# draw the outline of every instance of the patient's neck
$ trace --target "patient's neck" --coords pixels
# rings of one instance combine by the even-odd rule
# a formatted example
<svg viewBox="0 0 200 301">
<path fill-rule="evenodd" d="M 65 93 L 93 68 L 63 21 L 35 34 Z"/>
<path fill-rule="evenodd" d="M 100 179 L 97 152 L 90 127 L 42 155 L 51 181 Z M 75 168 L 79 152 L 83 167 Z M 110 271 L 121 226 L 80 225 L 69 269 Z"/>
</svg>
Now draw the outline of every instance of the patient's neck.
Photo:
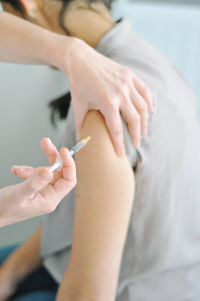
<svg viewBox="0 0 200 301">
<path fill-rule="evenodd" d="M 70 35 L 79 38 L 83 40 L 91 46 L 96 47 L 99 42 L 104 35 L 113 27 L 115 23 L 107 8 L 100 2 L 91 3 L 89 8 L 88 3 L 83 0 L 77 0 L 71 4 L 66 11 L 65 18 L 65 25 Z"/>
</svg>

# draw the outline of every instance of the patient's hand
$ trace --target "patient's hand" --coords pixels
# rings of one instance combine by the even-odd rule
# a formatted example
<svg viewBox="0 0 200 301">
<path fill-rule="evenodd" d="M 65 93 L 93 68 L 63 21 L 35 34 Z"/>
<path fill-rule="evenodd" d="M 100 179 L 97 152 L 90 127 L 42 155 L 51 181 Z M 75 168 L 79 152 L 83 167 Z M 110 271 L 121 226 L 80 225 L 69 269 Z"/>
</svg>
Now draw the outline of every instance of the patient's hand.
<svg viewBox="0 0 200 301">
<path fill-rule="evenodd" d="M 57 206 L 66 194 L 67 194 L 73 189 L 76 184 L 76 173 L 75 164 L 73 159 L 66 148 L 62 148 L 60 152 L 63 162 L 63 167 L 61 171 L 51 172 L 48 167 L 44 167 L 34 168 L 26 166 L 14 166 L 12 169 L 13 173 L 19 177 L 27 180 L 19 184 L 6 187 L 0 190 L 0 225 L 6 225 L 54 211 Z M 59 153 L 56 148 L 48 138 L 44 138 L 41 144 L 43 151 L 47 154 L 50 164 L 54 163 Z"/>
</svg>

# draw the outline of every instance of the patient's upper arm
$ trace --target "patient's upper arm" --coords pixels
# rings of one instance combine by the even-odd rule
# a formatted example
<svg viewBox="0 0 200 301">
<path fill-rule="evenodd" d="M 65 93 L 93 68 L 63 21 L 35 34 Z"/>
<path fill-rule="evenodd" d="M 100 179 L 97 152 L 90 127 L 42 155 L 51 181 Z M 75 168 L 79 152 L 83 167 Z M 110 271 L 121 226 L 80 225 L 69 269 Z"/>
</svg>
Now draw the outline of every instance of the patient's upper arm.
<svg viewBox="0 0 200 301">
<path fill-rule="evenodd" d="M 91 136 L 92 138 L 86 147 L 78 153 L 76 157 L 77 175 L 78 182 L 76 191 L 75 210 L 75 218 L 73 244 L 69 268 L 71 281 L 77 284 L 83 295 L 87 294 L 97 295 L 105 296 L 110 300 L 114 300 L 114 296 L 116 288 L 121 258 L 124 245 L 132 207 L 134 195 L 134 177 L 132 169 L 126 157 L 118 157 L 115 152 L 107 129 L 103 117 L 99 112 L 92 111 L 87 114 L 82 132 L 82 137 Z"/>
</svg>

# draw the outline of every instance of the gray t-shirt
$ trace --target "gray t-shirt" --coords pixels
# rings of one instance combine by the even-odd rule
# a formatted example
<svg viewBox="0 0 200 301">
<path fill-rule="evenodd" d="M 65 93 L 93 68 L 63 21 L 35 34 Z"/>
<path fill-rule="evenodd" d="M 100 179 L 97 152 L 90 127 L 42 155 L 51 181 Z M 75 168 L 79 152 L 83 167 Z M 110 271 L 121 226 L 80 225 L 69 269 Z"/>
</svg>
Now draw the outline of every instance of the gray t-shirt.
<svg viewBox="0 0 200 301">
<path fill-rule="evenodd" d="M 148 84 L 153 94 L 155 111 L 150 117 L 150 124 L 148 136 L 144 139 L 140 148 L 136 150 L 132 144 L 128 131 L 124 124 L 124 131 L 128 158 L 135 171 L 136 183 L 136 193 L 122 260 L 116 297 L 116 301 L 200 301 L 200 156 L 200 134 L 195 105 L 195 96 L 187 83 L 162 53 L 133 32 L 130 26 L 126 20 L 122 20 L 109 32 L 102 39 L 97 47 L 98 51 L 114 60 L 131 68 L 133 72 Z M 44 223 L 41 254 L 44 264 L 56 280 L 60 282 L 67 266 L 71 249 L 74 213 L 74 190 L 64 199 L 55 212 L 49 215 Z M 63 143 L 70 148 L 75 144 L 75 132 L 72 109 L 70 109 Z"/>
</svg>

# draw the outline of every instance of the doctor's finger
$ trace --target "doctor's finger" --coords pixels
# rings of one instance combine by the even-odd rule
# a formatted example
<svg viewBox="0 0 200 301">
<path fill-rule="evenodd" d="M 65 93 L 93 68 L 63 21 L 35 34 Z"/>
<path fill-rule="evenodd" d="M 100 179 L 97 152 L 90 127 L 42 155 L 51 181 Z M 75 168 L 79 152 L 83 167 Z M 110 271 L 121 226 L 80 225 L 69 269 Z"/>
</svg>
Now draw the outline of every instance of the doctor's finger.
<svg viewBox="0 0 200 301">
<path fill-rule="evenodd" d="M 148 107 L 148 112 L 151 113 L 153 112 L 154 108 L 153 103 L 153 99 L 152 94 L 148 86 L 140 79 L 135 75 L 133 75 L 133 83 L 138 93 L 142 96 Z"/>
<path fill-rule="evenodd" d="M 134 146 L 137 147 L 139 147 L 141 142 L 141 120 L 140 116 L 135 108 L 131 102 L 132 101 L 128 102 L 127 103 L 127 104 L 121 107 L 121 112 L 124 119 L 127 124 L 129 132 L 130 135 Z"/>
<path fill-rule="evenodd" d="M 141 127 L 141 135 L 146 136 L 148 131 L 148 118 L 149 114 L 148 111 L 148 107 L 143 97 L 135 90 L 134 89 L 130 95 L 131 100 L 138 113 L 140 117 Z"/>
<path fill-rule="evenodd" d="M 13 174 L 14 174 L 20 178 L 22 179 L 26 179 L 36 174 L 41 171 L 42 168 L 45 168 L 43 167 L 34 168 L 30 166 L 18 166 L 14 165 L 11 170 L 12 170 Z"/>
<path fill-rule="evenodd" d="M 21 198 L 30 197 L 37 193 L 45 187 L 50 183 L 53 177 L 53 173 L 47 168 L 42 168 L 42 169 L 38 174 L 34 175 L 18 185 L 18 196 L 19 196 L 23 197 Z"/>
<path fill-rule="evenodd" d="M 48 157 L 49 164 L 51 165 L 55 162 L 57 157 L 59 154 L 58 150 L 57 149 L 50 139 L 48 138 L 43 138 L 41 141 L 41 147 L 43 151 Z"/>
</svg>

